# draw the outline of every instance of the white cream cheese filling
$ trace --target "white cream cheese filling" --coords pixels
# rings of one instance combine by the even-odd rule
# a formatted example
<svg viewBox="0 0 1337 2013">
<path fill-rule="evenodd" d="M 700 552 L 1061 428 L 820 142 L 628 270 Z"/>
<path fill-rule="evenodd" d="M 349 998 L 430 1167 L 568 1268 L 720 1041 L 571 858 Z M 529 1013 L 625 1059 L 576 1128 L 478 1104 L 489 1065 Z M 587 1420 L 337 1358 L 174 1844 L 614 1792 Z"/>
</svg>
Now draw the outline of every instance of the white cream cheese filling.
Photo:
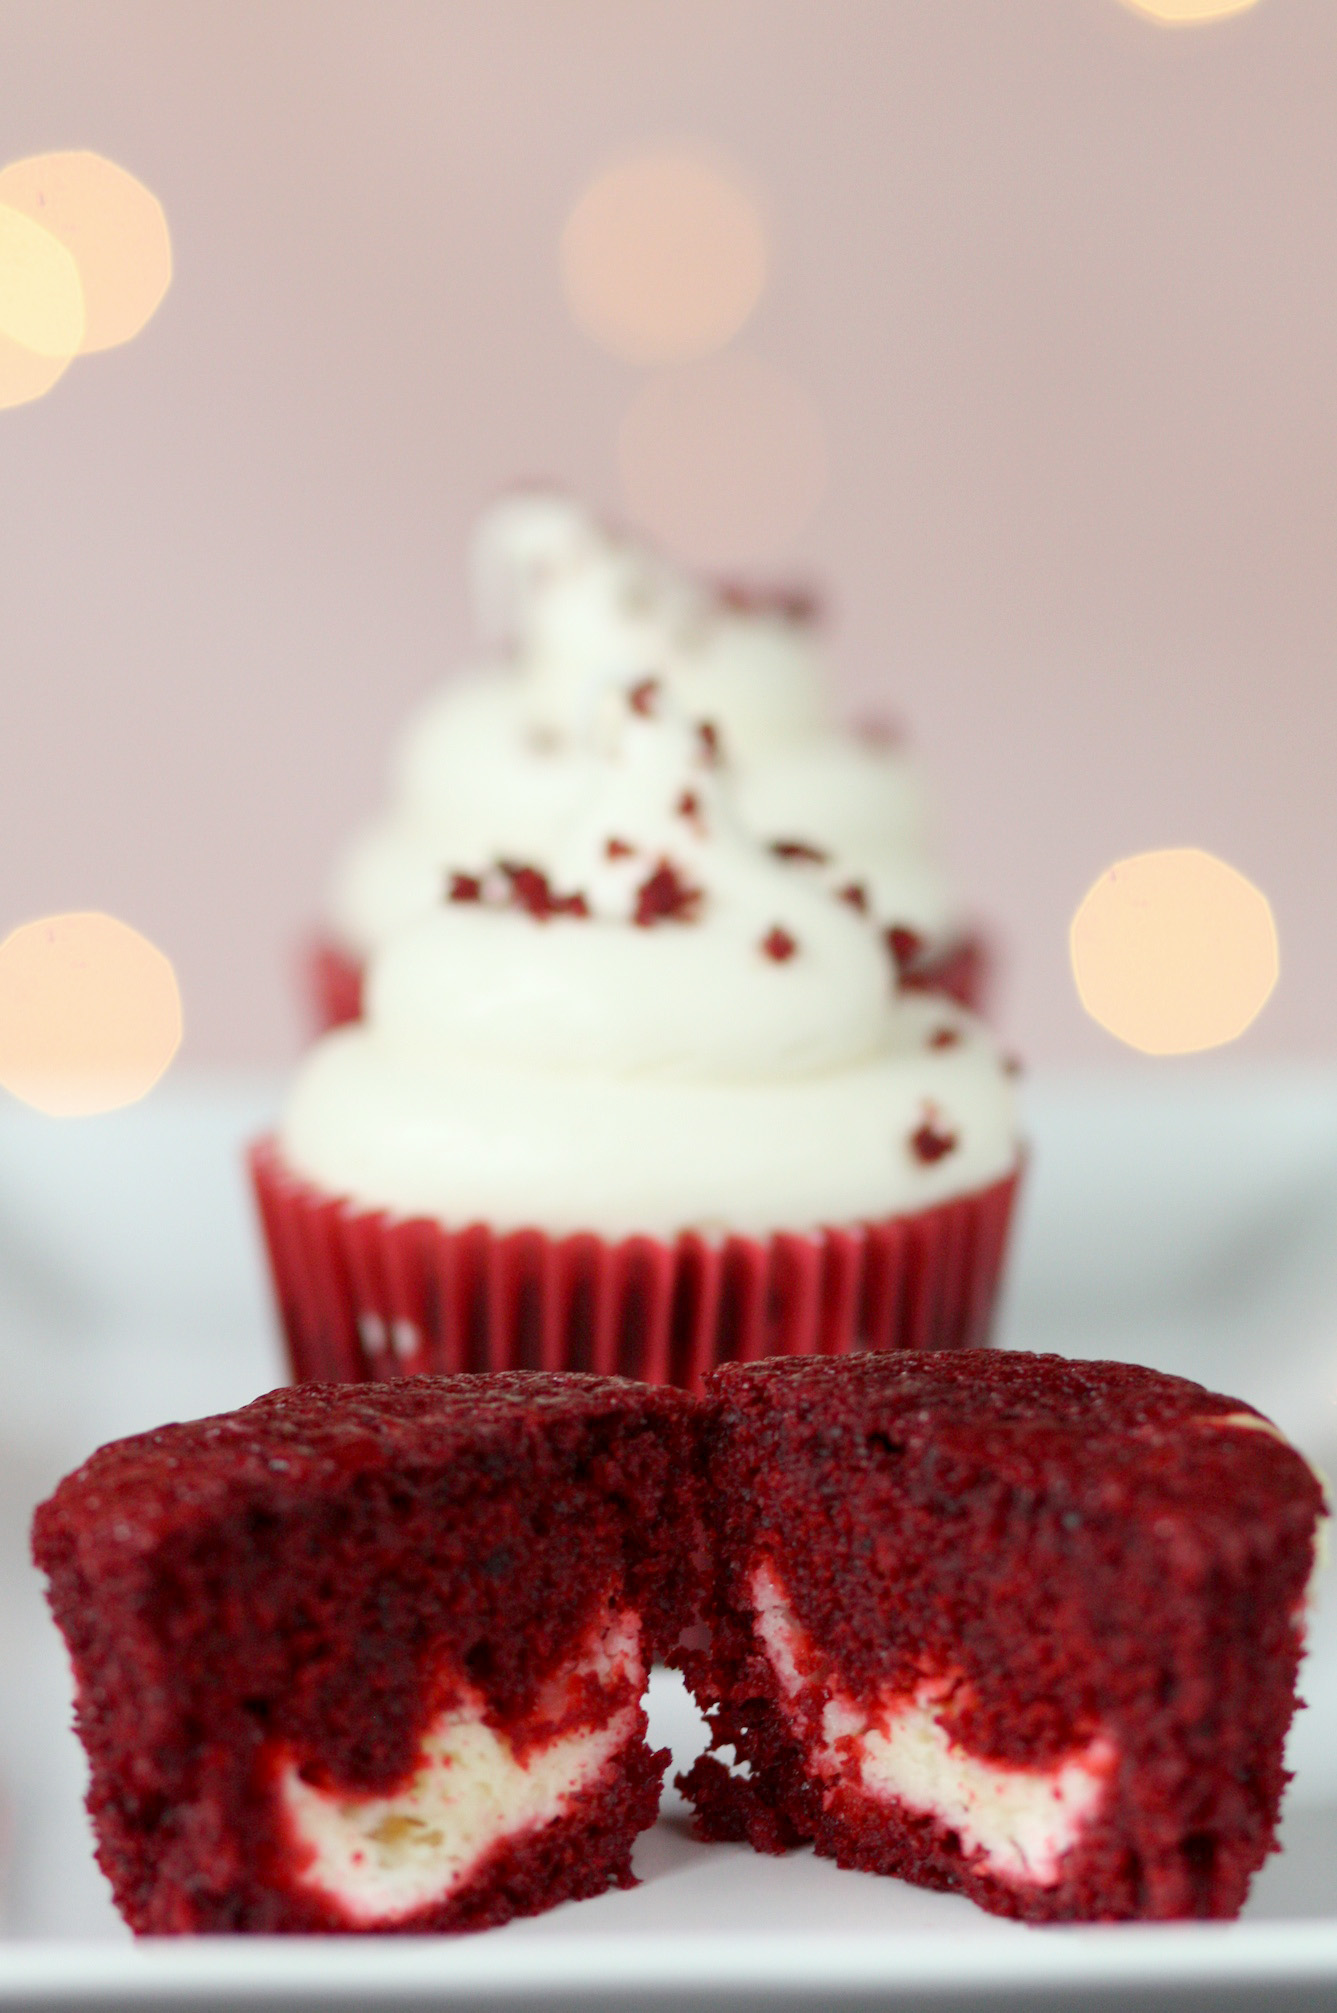
<svg viewBox="0 0 1337 2013">
<path fill-rule="evenodd" d="M 291 1835 L 305 1861 L 296 1879 L 337 1907 L 348 1922 L 361 1928 L 394 1922 L 454 1895 L 496 1847 L 557 1821 L 594 1784 L 637 1729 L 640 1696 L 645 1686 L 637 1615 L 626 1609 L 613 1615 L 586 1640 L 574 1660 L 550 1678 L 535 1707 L 537 1721 L 559 1723 L 581 1684 L 590 1677 L 620 1696 L 632 1695 L 602 1723 L 533 1742 L 518 1753 L 505 1733 L 487 1725 L 485 1700 L 472 1686 L 462 1685 L 456 1701 L 429 1725 L 411 1781 L 390 1796 L 362 1796 L 317 1788 L 304 1781 L 295 1762 L 288 1761 L 278 1775 L 278 1793 Z"/>
<path fill-rule="evenodd" d="M 809 1734 L 808 1766 L 832 1787 L 852 1784 L 876 1801 L 899 1804 L 935 1819 L 958 1835 L 964 1852 L 1001 1879 L 1043 1887 L 1057 1884 L 1063 1859 L 1079 1839 L 1103 1801 L 1117 1755 L 1111 1743 L 1101 1735 L 1048 1769 L 1032 1770 L 983 1759 L 964 1750 L 952 1739 L 941 1718 L 951 1679 L 923 1680 L 910 1696 L 883 1695 L 868 1704 L 856 1702 L 832 1684 L 823 1660 L 808 1639 L 770 1562 L 757 1566 L 751 1584 L 757 1634 L 780 1683 L 784 1704 L 796 1731 Z M 816 1699 L 823 1692 L 827 1697 L 812 1733 Z"/>
</svg>

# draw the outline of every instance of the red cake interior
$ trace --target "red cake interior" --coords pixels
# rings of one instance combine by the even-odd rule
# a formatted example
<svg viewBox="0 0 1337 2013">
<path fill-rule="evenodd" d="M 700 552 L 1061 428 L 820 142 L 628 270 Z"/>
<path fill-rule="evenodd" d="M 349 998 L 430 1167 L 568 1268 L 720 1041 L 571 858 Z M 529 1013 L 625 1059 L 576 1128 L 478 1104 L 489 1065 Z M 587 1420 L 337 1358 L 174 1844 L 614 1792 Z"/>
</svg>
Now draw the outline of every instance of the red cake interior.
<svg viewBox="0 0 1337 2013">
<path fill-rule="evenodd" d="M 741 1772 L 707 1756 L 685 1778 L 702 1834 L 779 1850 L 806 1839 L 840 1862 L 964 1892 L 995 1912 L 1038 1920 L 1233 1915 L 1274 1838 L 1321 1489 L 1305 1462 L 1250 1409 L 1185 1381 L 1129 1366 L 1017 1354 L 899 1355 L 725 1366 L 710 1380 L 706 1512 L 719 1549 L 707 1647 L 678 1654 L 724 1748 L 733 1747 Z"/>
<path fill-rule="evenodd" d="M 655 1818 L 665 1754 L 648 1751 L 640 1702 L 646 1669 L 676 1640 L 687 1612 L 694 1548 L 685 1399 L 678 1393 L 605 1378 L 510 1373 L 280 1390 L 233 1415 L 164 1429 L 101 1449 L 37 1512 L 33 1547 L 73 1658 L 100 1863 L 130 1924 L 139 1932 L 477 1929 L 630 1879 L 631 1842 Z"/>
</svg>

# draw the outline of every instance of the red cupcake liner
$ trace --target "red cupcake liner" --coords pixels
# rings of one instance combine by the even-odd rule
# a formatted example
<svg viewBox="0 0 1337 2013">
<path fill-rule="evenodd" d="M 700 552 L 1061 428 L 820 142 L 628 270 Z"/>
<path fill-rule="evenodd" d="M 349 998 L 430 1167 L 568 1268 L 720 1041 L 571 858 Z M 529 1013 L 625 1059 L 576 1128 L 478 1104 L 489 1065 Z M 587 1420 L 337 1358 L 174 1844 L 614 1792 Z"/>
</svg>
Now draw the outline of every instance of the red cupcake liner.
<svg viewBox="0 0 1337 2013">
<path fill-rule="evenodd" d="M 992 972 L 992 959 L 987 941 L 980 933 L 967 933 L 927 952 L 901 973 L 900 982 L 904 989 L 944 994 L 970 1010 L 982 1012 Z M 364 965 L 328 938 L 317 938 L 309 945 L 304 958 L 304 989 L 317 1035 L 361 1018 Z"/>
<path fill-rule="evenodd" d="M 308 946 L 302 958 L 302 982 L 316 1034 L 323 1034 L 337 1027 L 361 1018 L 362 1008 L 363 964 L 327 938 L 316 938 Z"/>
<path fill-rule="evenodd" d="M 811 1233 L 712 1240 L 689 1231 L 669 1242 L 642 1235 L 611 1242 L 589 1232 L 557 1237 L 533 1229 L 499 1234 L 483 1223 L 453 1231 L 434 1221 L 403 1219 L 321 1192 L 286 1169 L 273 1139 L 265 1139 L 248 1156 L 294 1378 L 355 1382 L 411 1374 L 522 1368 L 590 1370 L 697 1388 L 716 1363 L 782 1354 L 842 1354 L 858 1349 L 959 1349 L 987 1344 L 1019 1173 L 979 1191 L 910 1215 Z"/>
</svg>

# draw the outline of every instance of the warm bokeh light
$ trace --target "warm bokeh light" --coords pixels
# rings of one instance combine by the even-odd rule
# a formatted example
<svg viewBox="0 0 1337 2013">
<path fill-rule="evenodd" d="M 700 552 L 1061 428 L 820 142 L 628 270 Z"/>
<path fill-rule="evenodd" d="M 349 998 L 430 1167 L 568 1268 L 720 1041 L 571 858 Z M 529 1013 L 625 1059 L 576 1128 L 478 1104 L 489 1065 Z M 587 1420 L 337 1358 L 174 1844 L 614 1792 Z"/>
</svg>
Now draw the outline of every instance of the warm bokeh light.
<svg viewBox="0 0 1337 2013">
<path fill-rule="evenodd" d="M 1259 0 L 1123 0 L 1123 4 L 1133 11 L 1168 25 L 1189 25 L 1211 21 L 1247 11 L 1257 4 Z"/>
<path fill-rule="evenodd" d="M 570 312 L 585 331 L 614 354 L 636 363 L 663 363 L 701 357 L 727 344 L 747 321 L 763 291 L 767 270 L 767 238 L 758 206 L 733 173 L 704 150 L 677 150 L 642 154 L 607 170 L 588 187 L 567 218 L 561 241 L 561 269 Z"/>
<path fill-rule="evenodd" d="M 67 359 L 80 349 L 86 330 L 85 305 L 78 266 L 70 252 L 52 233 L 0 196 L 0 334 L 44 359 Z"/>
<path fill-rule="evenodd" d="M 88 912 L 50 916 L 19 927 L 0 944 L 0 1084 L 25 1102 L 52 1116 L 86 1115 L 112 1110 L 141 1098 L 164 1073 L 179 1046 L 182 1030 L 181 1000 L 173 968 L 162 952 L 130 926 L 106 914 Z"/>
<path fill-rule="evenodd" d="M 43 357 L 5 335 L 0 334 L 0 409 L 16 406 L 41 398 L 60 379 L 72 360 L 70 356 Z"/>
<path fill-rule="evenodd" d="M 1072 968 L 1082 1003 L 1095 1020 L 1128 1045 L 1153 1055 L 1183 1054 L 1234 1041 L 1254 1021 L 1276 984 L 1279 968 L 1277 933 L 1269 904 L 1258 888 L 1229 864 L 1198 848 L 1175 848 L 1133 856 L 1110 867 L 1086 894 L 1070 926 Z"/>
<path fill-rule="evenodd" d="M 626 507 L 634 520 L 680 558 L 694 564 L 725 567 L 783 557 L 814 512 L 825 486 L 827 462 L 823 422 L 809 398 L 783 371 L 751 353 L 735 351 L 703 363 L 657 374 L 642 387 L 624 416 L 619 437 L 619 456 Z"/>
<path fill-rule="evenodd" d="M 164 211 L 154 195 L 128 171 L 92 152 L 76 151 L 33 156 L 11 164 L 0 173 L 0 204 L 20 213 L 54 237 L 73 262 L 82 285 L 86 324 L 76 348 L 85 354 L 122 344 L 136 335 L 155 312 L 170 284 L 172 269 L 170 240 Z"/>
</svg>

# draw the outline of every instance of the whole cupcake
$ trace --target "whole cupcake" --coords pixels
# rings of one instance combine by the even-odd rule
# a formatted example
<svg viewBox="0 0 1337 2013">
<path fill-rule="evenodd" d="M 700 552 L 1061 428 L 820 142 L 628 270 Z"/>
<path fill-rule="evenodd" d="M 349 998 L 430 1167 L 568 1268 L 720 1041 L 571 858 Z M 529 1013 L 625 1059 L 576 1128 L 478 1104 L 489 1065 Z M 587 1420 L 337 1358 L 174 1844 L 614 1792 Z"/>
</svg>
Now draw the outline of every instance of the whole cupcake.
<svg viewBox="0 0 1337 2013">
<path fill-rule="evenodd" d="M 373 956 L 364 1019 L 320 1039 L 300 1070 L 277 1132 L 251 1158 L 294 1372 L 299 1377 L 345 1378 L 506 1367 L 583 1368 L 693 1386 L 720 1360 L 870 1347 L 961 1347 L 986 1341 L 1018 1166 L 1012 1084 L 985 1030 L 953 1002 L 897 989 L 867 910 L 830 887 L 818 862 L 759 846 L 736 821 L 710 726 L 686 721 L 654 680 L 604 691 L 579 758 L 583 786 L 561 842 L 544 860 L 466 858 L 438 887 L 436 907 Z"/>
<path fill-rule="evenodd" d="M 859 735 L 837 725 L 829 705 L 830 678 L 810 606 L 791 597 L 746 596 L 691 580 L 644 549 L 609 532 L 567 499 L 538 492 L 504 499 L 481 521 L 473 556 L 475 599 L 487 653 L 481 666 L 450 682 L 410 722 L 396 759 L 389 809 L 356 835 L 334 874 L 328 921 L 312 967 L 319 1023 L 331 1026 L 360 1012 L 362 973 L 373 952 L 435 903 L 446 863 L 501 852 L 537 859 L 549 853 L 588 786 L 582 736 L 592 693 L 609 677 L 656 676 L 687 713 L 711 724 L 732 768 L 737 816 L 755 837 L 823 868 L 830 883 L 867 905 L 906 984 L 935 987 L 977 1005 L 984 972 L 982 944 L 964 928 L 932 850 L 921 783 L 903 750 L 884 735 Z"/>
</svg>

